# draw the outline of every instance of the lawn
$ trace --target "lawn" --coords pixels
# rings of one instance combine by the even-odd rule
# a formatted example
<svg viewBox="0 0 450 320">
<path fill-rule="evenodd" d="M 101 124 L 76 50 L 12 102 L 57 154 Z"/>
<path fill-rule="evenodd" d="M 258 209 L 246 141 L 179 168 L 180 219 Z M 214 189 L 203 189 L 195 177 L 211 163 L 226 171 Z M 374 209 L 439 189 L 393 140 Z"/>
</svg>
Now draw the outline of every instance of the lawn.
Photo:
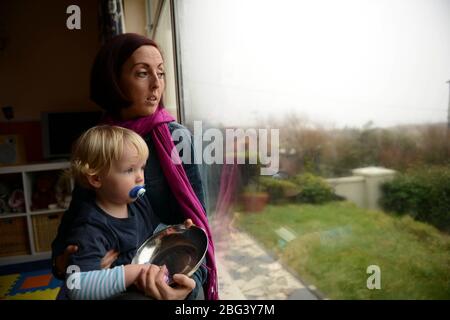
<svg viewBox="0 0 450 320">
<path fill-rule="evenodd" d="M 329 299 L 450 299 L 450 237 L 438 231 L 433 227 L 423 223 L 415 221 L 408 216 L 398 217 L 381 212 L 362 209 L 348 202 L 333 202 L 325 205 L 303 205 L 291 204 L 276 206 L 268 206 L 262 213 L 237 213 L 236 221 L 239 228 L 246 231 L 259 241 L 266 249 L 279 257 L 306 282 L 314 285 Z M 369 265 L 378 265 L 381 271 L 381 289 L 368 289 L 366 284 L 369 276 L 366 272 Z M 288 242 L 282 240 L 275 231 L 282 227 L 289 230 L 296 237 Z"/>
</svg>

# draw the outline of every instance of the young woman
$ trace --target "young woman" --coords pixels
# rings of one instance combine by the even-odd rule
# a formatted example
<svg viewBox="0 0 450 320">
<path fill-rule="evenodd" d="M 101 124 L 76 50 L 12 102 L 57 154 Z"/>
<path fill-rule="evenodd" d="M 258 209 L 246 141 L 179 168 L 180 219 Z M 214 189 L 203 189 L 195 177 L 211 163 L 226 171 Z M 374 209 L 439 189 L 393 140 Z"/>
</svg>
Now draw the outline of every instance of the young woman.
<svg viewBox="0 0 450 320">
<path fill-rule="evenodd" d="M 191 148 L 191 162 L 179 164 L 171 160 L 171 153 L 175 146 L 171 133 L 176 129 L 186 131 L 186 136 L 191 136 L 187 129 L 178 123 L 164 108 L 162 101 L 165 85 L 164 63 L 160 50 L 154 41 L 137 34 L 123 34 L 113 38 L 101 48 L 94 62 L 91 74 L 91 99 L 107 112 L 103 123 L 128 128 L 141 135 L 149 147 L 149 157 L 145 169 L 145 177 L 146 195 L 153 209 L 163 224 L 183 223 L 186 219 L 191 219 L 193 223 L 206 231 L 209 239 L 206 263 L 193 275 L 196 285 L 193 290 L 184 284 L 186 279 L 181 279 L 175 289 L 168 286 L 157 286 L 155 282 L 156 274 L 150 269 L 140 278 L 140 285 L 146 288 L 146 295 L 156 299 L 197 299 L 203 285 L 205 298 L 213 300 L 218 299 L 217 276 L 212 238 L 205 210 L 203 188 L 198 167 L 194 162 L 193 148 Z M 81 204 L 86 201 L 92 201 L 92 193 L 76 185 L 73 193 L 71 205 L 64 215 L 55 240 L 52 245 L 52 253 L 54 264 L 54 273 L 61 277 L 65 272 L 70 254 L 76 251 L 76 246 L 67 246 L 65 240 Z M 117 256 L 116 252 L 108 252 L 102 261 L 102 267 L 109 267 Z"/>
</svg>

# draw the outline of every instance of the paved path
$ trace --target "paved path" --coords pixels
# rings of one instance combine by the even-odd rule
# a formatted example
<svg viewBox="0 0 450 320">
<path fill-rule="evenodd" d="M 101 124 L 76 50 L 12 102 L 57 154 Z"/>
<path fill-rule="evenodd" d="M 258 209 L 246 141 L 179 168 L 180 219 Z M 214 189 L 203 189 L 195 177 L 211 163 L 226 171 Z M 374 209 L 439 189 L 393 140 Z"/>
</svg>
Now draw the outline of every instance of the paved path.
<svg viewBox="0 0 450 320">
<path fill-rule="evenodd" d="M 226 235 L 226 239 L 216 239 L 216 258 L 218 266 L 219 287 L 220 297 L 223 300 L 242 300 L 246 299 L 265 300 L 271 299 L 314 300 L 318 299 L 316 295 L 312 293 L 315 288 L 306 286 L 283 267 L 279 262 L 275 260 L 262 249 L 259 244 L 246 234 L 235 229 L 231 229 Z"/>
</svg>

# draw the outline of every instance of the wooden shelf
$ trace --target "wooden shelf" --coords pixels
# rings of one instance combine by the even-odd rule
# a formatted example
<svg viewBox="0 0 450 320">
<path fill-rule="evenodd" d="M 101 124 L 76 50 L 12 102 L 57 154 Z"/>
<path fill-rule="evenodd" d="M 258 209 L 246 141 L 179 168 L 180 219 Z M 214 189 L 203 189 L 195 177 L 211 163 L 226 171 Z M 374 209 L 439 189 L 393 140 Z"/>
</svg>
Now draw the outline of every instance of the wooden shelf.
<svg viewBox="0 0 450 320">
<path fill-rule="evenodd" d="M 36 261 L 50 259 L 51 257 L 51 252 L 42 252 L 32 255 L 21 255 L 4 257 L 0 257 L 0 266 L 12 264 L 16 264 L 21 263 Z"/>
<path fill-rule="evenodd" d="M 55 213 L 59 213 L 63 212 L 67 210 L 67 208 L 58 208 L 56 209 L 40 210 L 32 211 L 28 214 L 33 215 L 48 214 Z"/>
<path fill-rule="evenodd" d="M 12 218 L 16 217 L 20 217 L 27 216 L 27 213 L 2 213 L 4 214 L 0 214 L 0 219 Z"/>
<path fill-rule="evenodd" d="M 50 216 L 48 222 L 44 216 L 58 213 L 62 213 L 67 209 L 63 208 L 36 210 L 31 211 L 33 190 L 33 184 L 36 174 L 40 172 L 63 171 L 70 167 L 70 163 L 66 161 L 59 161 L 57 162 L 38 163 L 23 165 L 17 165 L 4 167 L 0 167 L 0 181 L 3 175 L 7 175 L 4 180 L 8 181 L 13 181 L 15 188 L 20 182 L 24 195 L 26 212 L 14 213 L 7 212 L 0 214 L 0 218 L 2 230 L 0 230 L 0 256 L 2 252 L 1 248 L 4 248 L 3 254 L 0 258 L 0 265 L 12 264 L 47 259 L 51 256 L 51 252 L 40 252 L 39 250 L 48 250 L 49 244 L 56 235 L 56 225 L 57 221 Z M 14 245 L 18 248 L 27 246 L 29 254 L 23 254 L 24 250 L 18 251 L 14 254 Z M 12 235 L 18 235 L 16 241 Z M 11 179 L 11 174 L 18 176 Z M 9 224 L 6 219 L 13 219 Z M 70 186 L 73 188 L 73 181 Z M 6 250 L 10 247 L 10 251 Z"/>
<path fill-rule="evenodd" d="M 13 173 L 29 172 L 44 171 L 48 171 L 66 169 L 70 168 L 70 164 L 67 160 L 63 162 L 57 162 L 39 163 L 24 165 L 20 165 L 8 166 L 0 167 L 0 174 Z"/>
</svg>

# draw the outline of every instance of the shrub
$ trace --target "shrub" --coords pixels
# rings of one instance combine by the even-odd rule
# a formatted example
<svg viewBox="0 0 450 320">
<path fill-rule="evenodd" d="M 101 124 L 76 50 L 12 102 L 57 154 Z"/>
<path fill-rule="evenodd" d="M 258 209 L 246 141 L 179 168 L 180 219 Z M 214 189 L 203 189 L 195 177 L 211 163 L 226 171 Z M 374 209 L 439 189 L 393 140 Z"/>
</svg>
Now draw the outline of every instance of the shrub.
<svg viewBox="0 0 450 320">
<path fill-rule="evenodd" d="M 282 179 L 278 179 L 270 177 L 261 177 L 259 182 L 269 194 L 270 198 L 270 202 L 275 203 L 283 200 L 288 197 L 292 195 L 297 195 L 299 187 L 294 183 L 288 180 Z"/>
<path fill-rule="evenodd" d="M 382 192 L 381 205 L 385 210 L 402 214 L 408 214 L 418 220 L 427 222 L 434 225 L 442 230 L 450 231 L 450 167 L 431 167 L 407 171 L 405 174 L 398 175 L 395 179 L 382 185 Z"/>
<path fill-rule="evenodd" d="M 300 193 L 296 196 L 298 201 L 304 203 L 311 203 L 315 204 L 324 203 L 329 201 L 336 200 L 332 187 L 322 178 L 309 173 L 305 173 L 296 176 L 292 178 L 292 181 L 299 186 Z"/>
</svg>

